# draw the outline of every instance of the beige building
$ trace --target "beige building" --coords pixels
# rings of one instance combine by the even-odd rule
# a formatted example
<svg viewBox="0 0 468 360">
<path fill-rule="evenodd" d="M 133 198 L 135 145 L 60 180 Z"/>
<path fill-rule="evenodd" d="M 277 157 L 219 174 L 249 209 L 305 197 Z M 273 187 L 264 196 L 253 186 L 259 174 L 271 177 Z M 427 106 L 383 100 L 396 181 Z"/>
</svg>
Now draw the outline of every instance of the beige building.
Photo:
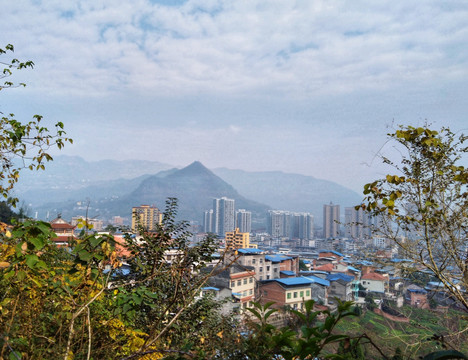
<svg viewBox="0 0 468 360">
<path fill-rule="evenodd" d="M 231 250 L 249 248 L 250 246 L 250 234 L 248 233 L 241 233 L 237 227 L 234 231 L 225 233 L 225 238 L 226 250 Z"/>
<path fill-rule="evenodd" d="M 147 205 L 140 205 L 142 206 L 132 208 L 132 231 L 137 232 L 141 226 L 146 231 L 154 231 L 157 224 L 161 224 L 162 220 L 162 214 L 160 210 L 156 207 Z"/>
</svg>

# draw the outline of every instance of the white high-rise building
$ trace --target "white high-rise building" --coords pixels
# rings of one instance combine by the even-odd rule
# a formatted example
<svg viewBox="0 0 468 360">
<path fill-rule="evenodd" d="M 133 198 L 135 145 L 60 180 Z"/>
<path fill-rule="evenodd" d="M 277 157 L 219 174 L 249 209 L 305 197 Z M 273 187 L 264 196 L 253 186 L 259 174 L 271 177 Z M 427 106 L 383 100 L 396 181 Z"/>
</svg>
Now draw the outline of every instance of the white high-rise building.
<svg viewBox="0 0 468 360">
<path fill-rule="evenodd" d="M 221 197 L 223 198 L 213 200 L 213 232 L 217 234 L 221 237 L 224 237 L 226 232 L 231 232 L 235 230 L 235 201 L 226 197 Z"/>
<path fill-rule="evenodd" d="M 214 232 L 213 225 L 213 211 L 212 209 L 210 210 L 206 210 L 204 213 L 203 224 L 204 226 L 203 231 L 206 233 L 210 233 Z"/>
<path fill-rule="evenodd" d="M 346 237 L 354 239 L 358 239 L 362 240 L 371 238 L 372 232 L 372 225 L 371 220 L 368 214 L 361 208 L 357 210 L 353 207 L 345 207 L 345 233 Z"/>
<path fill-rule="evenodd" d="M 245 209 L 239 209 L 236 213 L 236 227 L 240 229 L 238 230 L 242 233 L 250 233 L 251 231 L 251 219 L 252 215 L 250 211 L 246 211 Z"/>
<path fill-rule="evenodd" d="M 329 205 L 323 205 L 323 237 L 326 239 L 331 238 L 335 238 L 340 236 L 340 205 L 334 205 L 331 201 Z"/>
</svg>

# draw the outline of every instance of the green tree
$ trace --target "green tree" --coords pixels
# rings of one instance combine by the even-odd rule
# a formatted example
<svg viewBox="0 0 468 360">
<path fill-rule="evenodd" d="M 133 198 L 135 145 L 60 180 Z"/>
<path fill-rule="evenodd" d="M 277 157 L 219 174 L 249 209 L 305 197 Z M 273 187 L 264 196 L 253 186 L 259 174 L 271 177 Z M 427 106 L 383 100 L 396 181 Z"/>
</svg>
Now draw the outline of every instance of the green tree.
<svg viewBox="0 0 468 360">
<path fill-rule="evenodd" d="M 445 127 L 438 131 L 420 127 L 402 126 L 388 137 L 395 144 L 402 157 L 397 162 L 382 156 L 384 163 L 391 165 L 395 169 L 395 174 L 389 174 L 384 178 L 365 185 L 364 190 L 366 197 L 362 207 L 379 219 L 379 225 L 375 230 L 395 242 L 405 257 L 410 259 L 417 265 L 429 270 L 444 286 L 449 294 L 468 310 L 468 295 L 463 289 L 468 289 L 468 238 L 467 234 L 468 216 L 468 194 L 467 190 L 468 172 L 461 162 L 466 161 L 468 149 L 465 145 L 467 137 L 463 134 L 455 134 Z"/>
<path fill-rule="evenodd" d="M 71 242 L 68 249 L 58 247 L 51 241 L 55 236 L 49 224 L 28 220 L 15 226 L 10 233 L 2 232 L 0 241 L 0 358 L 16 357 L 29 358 L 98 359 L 138 359 L 146 356 L 172 358 L 189 354 L 191 358 L 204 359 L 212 357 L 233 341 L 236 328 L 232 318 L 221 316 L 217 311 L 219 304 L 209 299 L 199 298 L 200 290 L 209 275 L 201 274 L 199 270 L 211 261 L 215 248 L 214 239 L 208 238 L 195 246 L 189 244 L 188 223 L 175 221 L 176 201 L 172 198 L 168 203 L 163 222 L 155 233 L 145 234 L 139 238 L 128 236 L 126 247 L 133 254 L 125 259 L 119 258 L 114 237 L 106 235 L 100 236 L 83 232 L 79 238 Z M 122 269 L 122 261 L 126 262 L 131 272 Z"/>
<path fill-rule="evenodd" d="M 31 121 L 24 123 L 18 121 L 12 113 L 6 114 L 0 113 L 2 115 L 0 119 L 0 195 L 7 199 L 19 178 L 19 174 L 20 170 L 26 168 L 38 170 L 45 168 L 45 163 L 53 159 L 48 150 L 54 147 L 61 149 L 67 142 L 72 143 L 71 139 L 67 138 L 62 122 L 56 122 L 54 131 L 50 131 L 44 126 L 42 116 L 38 115 L 34 115 Z M 0 79 L 6 79 L 0 86 L 0 91 L 6 89 L 26 85 L 23 83 L 15 84 L 8 78 L 13 75 L 13 71 L 30 68 L 34 66 L 33 61 L 28 61 L 22 62 L 15 58 L 7 62 L 1 62 L 4 66 Z M 4 48 L 0 48 L 0 55 L 5 55 L 14 51 L 14 47 L 10 44 Z M 16 205 L 18 199 L 13 197 L 8 200 L 11 204 Z"/>
</svg>

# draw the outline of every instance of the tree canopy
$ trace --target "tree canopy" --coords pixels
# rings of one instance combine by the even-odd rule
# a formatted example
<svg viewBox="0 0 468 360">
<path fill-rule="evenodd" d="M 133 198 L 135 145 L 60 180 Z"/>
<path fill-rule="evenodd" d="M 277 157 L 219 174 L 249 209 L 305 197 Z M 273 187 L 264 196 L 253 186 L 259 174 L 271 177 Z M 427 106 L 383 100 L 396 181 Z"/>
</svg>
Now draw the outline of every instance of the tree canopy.
<svg viewBox="0 0 468 360">
<path fill-rule="evenodd" d="M 443 128 L 438 131 L 429 128 L 405 126 L 401 126 L 398 130 L 388 135 L 401 155 L 401 159 L 393 160 L 386 157 L 382 157 L 384 163 L 391 165 L 396 172 L 366 185 L 363 190 L 366 197 L 362 207 L 379 220 L 374 230 L 391 239 L 398 245 L 401 255 L 411 260 L 423 270 L 427 270 L 437 278 L 449 294 L 468 311 L 468 297 L 466 291 L 468 287 L 468 239 L 467 235 L 468 217 L 468 171 L 461 163 L 466 160 L 468 149 L 466 145 L 467 135 L 453 133 L 449 128 Z"/>
<path fill-rule="evenodd" d="M 49 150 L 54 147 L 61 149 L 67 142 L 72 144 L 72 139 L 68 138 L 64 130 L 64 126 L 62 122 L 56 122 L 53 132 L 44 126 L 42 116 L 38 115 L 34 115 L 32 120 L 25 122 L 18 121 L 13 113 L 5 114 L 2 111 L 0 121 L 0 195 L 7 199 L 19 178 L 19 171 L 24 168 L 38 170 L 46 168 L 44 164 L 52 159 Z M 4 67 L 0 75 L 0 79 L 6 79 L 0 86 L 0 91 L 20 86 L 27 86 L 23 83 L 16 84 L 10 80 L 14 70 L 33 68 L 34 64 L 32 61 L 28 61 L 22 62 L 15 58 L 7 62 L 0 62 Z M 9 44 L 4 48 L 0 48 L 0 55 L 5 55 L 14 51 L 13 45 Z M 8 199 L 11 204 L 16 205 L 18 199 L 15 197 Z"/>
</svg>

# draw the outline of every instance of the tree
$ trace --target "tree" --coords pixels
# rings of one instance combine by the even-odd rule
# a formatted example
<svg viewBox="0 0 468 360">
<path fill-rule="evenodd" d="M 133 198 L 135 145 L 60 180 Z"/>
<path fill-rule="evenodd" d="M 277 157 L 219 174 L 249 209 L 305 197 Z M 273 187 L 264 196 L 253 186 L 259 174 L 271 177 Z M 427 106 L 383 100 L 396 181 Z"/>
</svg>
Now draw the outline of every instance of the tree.
<svg viewBox="0 0 468 360">
<path fill-rule="evenodd" d="M 0 195 L 7 199 L 19 178 L 19 173 L 21 169 L 26 168 L 38 170 L 46 168 L 44 163 L 53 159 L 48 150 L 54 147 L 61 149 L 67 142 L 72 143 L 72 139 L 66 137 L 63 123 L 58 121 L 55 125 L 55 129 L 52 133 L 48 128 L 43 126 L 41 115 L 34 115 L 32 120 L 26 123 L 16 120 L 14 114 L 3 115 L 1 112 L 2 116 L 0 119 Z M 32 68 L 35 64 L 31 61 L 22 62 L 17 59 L 12 59 L 9 63 L 1 62 L 5 67 L 0 75 L 0 79 L 7 79 L 0 86 L 0 91 L 5 89 L 26 85 L 23 83 L 16 84 L 9 80 L 8 78 L 13 75 L 13 70 L 18 70 Z M 13 45 L 9 44 L 4 49 L 0 48 L 0 56 L 14 51 Z M 11 204 L 16 205 L 18 199 L 13 197 L 8 199 Z"/>
<path fill-rule="evenodd" d="M 393 133 L 387 135 L 396 146 L 402 157 L 399 161 L 393 161 L 386 157 L 382 157 L 383 162 L 392 166 L 396 172 L 364 186 L 365 202 L 360 206 L 378 219 L 378 225 L 374 230 L 392 240 L 397 244 L 403 256 L 413 261 L 419 269 L 429 270 L 437 280 L 442 283 L 449 294 L 468 310 L 468 302 L 467 293 L 462 289 L 468 289 L 468 241 L 467 237 L 468 213 L 468 195 L 467 191 L 468 171 L 460 163 L 466 159 L 468 149 L 464 144 L 467 138 L 464 134 L 456 135 L 447 128 L 437 131 L 421 127 L 402 126 Z"/>
<path fill-rule="evenodd" d="M 125 246 L 131 255 L 124 259 L 119 257 L 118 245 L 112 236 L 82 233 L 78 239 L 71 241 L 68 248 L 59 248 L 50 240 L 56 237 L 47 223 L 28 220 L 18 224 L 9 232 L 0 232 L 0 358 L 26 358 L 99 359 L 178 358 L 184 354 L 200 359 L 210 358 L 227 346 L 227 339 L 234 339 L 235 325 L 231 318 L 223 316 L 216 311 L 220 304 L 209 299 L 199 298 L 200 290 L 209 275 L 202 274 L 199 270 L 211 261 L 216 248 L 214 238 L 208 238 L 193 247 L 189 242 L 188 223 L 175 221 L 176 199 L 169 199 L 162 223 L 155 233 L 145 235 L 138 239 L 129 235 Z M 167 255 L 170 251 L 173 256 L 169 261 Z M 127 269 L 122 269 L 123 260 Z"/>
</svg>

